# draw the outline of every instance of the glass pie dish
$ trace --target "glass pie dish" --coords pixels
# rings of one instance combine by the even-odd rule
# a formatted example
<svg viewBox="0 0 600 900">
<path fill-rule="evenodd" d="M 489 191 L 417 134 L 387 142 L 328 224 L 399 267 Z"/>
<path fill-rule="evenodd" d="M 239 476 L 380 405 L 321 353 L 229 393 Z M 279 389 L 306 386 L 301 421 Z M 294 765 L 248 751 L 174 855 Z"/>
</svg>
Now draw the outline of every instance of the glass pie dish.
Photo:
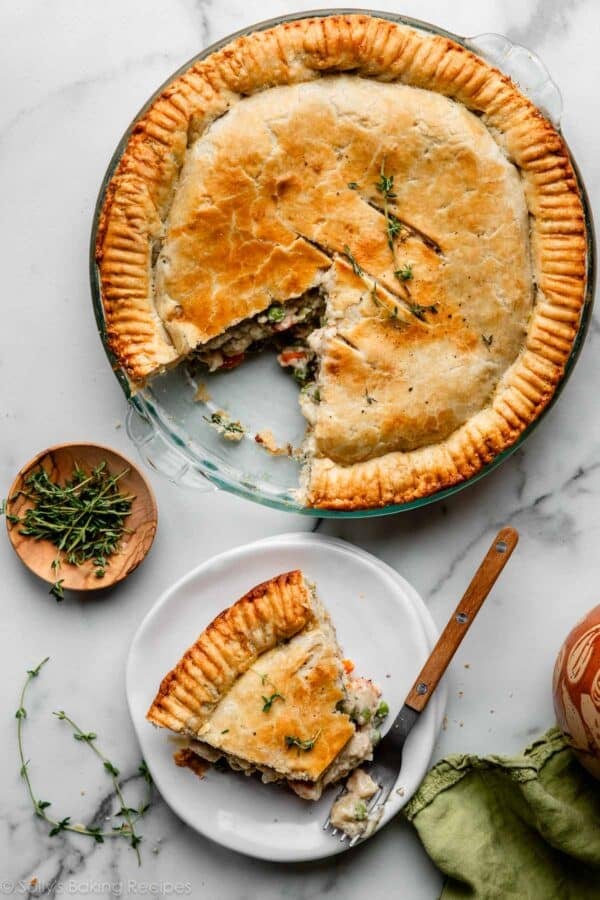
<svg viewBox="0 0 600 900">
<path fill-rule="evenodd" d="M 297 14 L 260 23 L 212 45 L 186 64 L 160 87 L 132 122 L 116 150 L 102 184 L 95 213 L 92 235 L 91 275 L 92 293 L 99 331 L 114 370 L 131 405 L 127 423 L 128 432 L 145 462 L 177 484 L 200 489 L 222 488 L 268 506 L 316 516 L 355 517 L 389 514 L 425 505 L 459 491 L 491 471 L 520 446 L 539 420 L 541 415 L 522 433 L 520 439 L 469 480 L 412 502 L 351 511 L 313 509 L 302 505 L 296 495 L 299 479 L 299 463 L 288 456 L 271 456 L 254 439 L 254 434 L 269 429 L 279 444 L 301 445 L 306 423 L 300 411 L 295 383 L 280 368 L 273 353 L 267 352 L 251 357 L 239 368 L 207 376 L 210 398 L 198 403 L 199 390 L 206 377 L 192 377 L 184 365 L 158 376 L 133 395 L 129 383 L 110 351 L 101 297 L 99 274 L 93 254 L 107 188 L 134 127 L 163 89 L 195 62 L 205 58 L 237 37 L 297 19 L 361 12 L 410 26 L 414 29 L 447 37 L 478 54 L 510 76 L 558 129 L 562 107 L 560 92 L 535 54 L 499 35 L 488 34 L 470 38 L 458 37 L 417 20 L 369 10 L 336 10 Z M 577 176 L 587 225 L 587 277 L 585 302 L 577 334 L 561 383 L 553 395 L 555 400 L 577 360 L 589 319 L 595 283 L 595 259 L 593 229 L 589 205 L 581 179 Z M 224 441 L 210 422 L 210 414 L 222 409 L 245 426 L 246 433 L 240 442 Z"/>
</svg>

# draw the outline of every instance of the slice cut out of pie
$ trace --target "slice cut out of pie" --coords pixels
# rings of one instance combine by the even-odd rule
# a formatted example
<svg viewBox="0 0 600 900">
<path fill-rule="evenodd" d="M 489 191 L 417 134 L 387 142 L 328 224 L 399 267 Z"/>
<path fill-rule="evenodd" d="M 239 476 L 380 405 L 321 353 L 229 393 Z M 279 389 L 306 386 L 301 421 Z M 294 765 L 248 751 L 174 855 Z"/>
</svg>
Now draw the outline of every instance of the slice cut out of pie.
<svg viewBox="0 0 600 900">
<path fill-rule="evenodd" d="M 388 709 L 379 702 L 379 689 L 366 679 L 348 677 L 329 615 L 299 570 L 281 574 L 256 587 L 218 616 L 204 631 L 164 679 L 146 717 L 152 722 L 188 738 L 190 750 L 211 763 L 223 758 L 235 770 L 261 773 L 263 781 L 288 781 L 291 788 L 307 799 L 317 799 L 325 785 L 340 779 L 366 759 L 371 759 L 377 736 L 376 723 Z"/>
<path fill-rule="evenodd" d="M 468 479 L 515 442 L 548 404 L 561 380 L 576 339 L 586 291 L 586 223 L 577 178 L 561 135 L 509 78 L 457 42 L 359 12 L 302 19 L 240 37 L 179 75 L 145 111 L 132 133 L 108 189 L 101 215 L 96 247 L 109 344 L 134 390 L 170 367 L 192 360 L 213 370 L 238 365 L 247 353 L 286 332 L 290 343 L 279 355 L 306 387 L 300 402 L 308 423 L 300 498 L 314 507 L 351 509 L 409 502 Z"/>
</svg>

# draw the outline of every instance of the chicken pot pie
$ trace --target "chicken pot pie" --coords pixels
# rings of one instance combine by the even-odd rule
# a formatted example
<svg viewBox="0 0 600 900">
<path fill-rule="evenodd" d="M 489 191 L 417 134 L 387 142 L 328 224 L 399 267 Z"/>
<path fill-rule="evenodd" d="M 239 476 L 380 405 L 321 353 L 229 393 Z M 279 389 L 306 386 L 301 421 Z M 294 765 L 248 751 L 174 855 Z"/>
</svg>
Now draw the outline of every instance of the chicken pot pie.
<svg viewBox="0 0 600 900">
<path fill-rule="evenodd" d="M 380 701 L 380 689 L 369 680 L 348 675 L 329 615 L 300 571 L 292 570 L 255 587 L 211 623 L 163 680 L 147 715 L 150 722 L 188 738 L 188 749 L 202 759 L 214 763 L 222 760 L 235 770 L 260 774 L 264 782 L 284 781 L 304 799 L 317 800 L 325 786 L 340 780 L 366 760 L 371 760 L 379 734 L 377 726 L 388 712 L 387 705 Z"/>
<path fill-rule="evenodd" d="M 308 423 L 301 495 L 309 506 L 348 509 L 407 502 L 468 479 L 514 442 L 547 405 L 561 379 L 577 333 L 585 293 L 586 239 L 582 202 L 568 152 L 558 132 L 507 77 L 456 42 L 363 14 L 297 20 L 241 37 L 191 67 L 168 86 L 139 119 L 108 188 L 98 231 L 97 254 L 109 344 L 135 389 L 161 371 L 189 359 L 213 369 L 240 364 L 245 353 L 282 334 L 287 337 L 279 359 L 305 383 L 300 402 Z"/>
</svg>

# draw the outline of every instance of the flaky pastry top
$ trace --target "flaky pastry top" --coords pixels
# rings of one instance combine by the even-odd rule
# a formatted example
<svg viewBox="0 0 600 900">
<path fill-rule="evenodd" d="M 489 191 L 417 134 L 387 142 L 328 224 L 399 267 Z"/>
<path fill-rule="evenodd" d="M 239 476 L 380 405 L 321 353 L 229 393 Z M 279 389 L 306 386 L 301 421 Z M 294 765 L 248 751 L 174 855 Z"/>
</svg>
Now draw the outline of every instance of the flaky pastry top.
<svg viewBox="0 0 600 900">
<path fill-rule="evenodd" d="M 97 250 L 108 333 L 112 348 L 134 384 L 177 362 L 194 347 L 256 312 L 318 286 L 327 296 L 330 325 L 321 342 L 320 402 L 311 437 L 311 461 L 305 473 L 305 499 L 312 505 L 345 508 L 405 502 L 466 479 L 510 445 L 549 402 L 561 378 L 576 335 L 585 291 L 585 230 L 581 200 L 567 150 L 555 129 L 507 77 L 455 42 L 358 13 L 301 20 L 244 36 L 192 67 L 169 86 L 137 124 L 110 185 L 101 219 Z M 376 186 L 382 172 L 395 178 L 388 210 L 404 229 L 391 254 L 381 193 Z M 405 280 L 393 274 L 411 271 Z"/>
</svg>

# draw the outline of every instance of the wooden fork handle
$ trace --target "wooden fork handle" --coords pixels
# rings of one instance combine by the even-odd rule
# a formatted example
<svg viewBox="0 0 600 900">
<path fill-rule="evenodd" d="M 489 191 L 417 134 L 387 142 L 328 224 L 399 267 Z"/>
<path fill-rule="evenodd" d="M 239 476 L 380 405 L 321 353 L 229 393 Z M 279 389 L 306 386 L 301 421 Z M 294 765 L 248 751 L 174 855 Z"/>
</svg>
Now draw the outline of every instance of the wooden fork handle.
<svg viewBox="0 0 600 900">
<path fill-rule="evenodd" d="M 418 676 L 405 701 L 406 705 L 419 713 L 424 709 L 478 612 L 515 548 L 519 537 L 518 532 L 513 527 L 505 527 L 499 531 L 485 557 L 421 671 Z"/>
</svg>

